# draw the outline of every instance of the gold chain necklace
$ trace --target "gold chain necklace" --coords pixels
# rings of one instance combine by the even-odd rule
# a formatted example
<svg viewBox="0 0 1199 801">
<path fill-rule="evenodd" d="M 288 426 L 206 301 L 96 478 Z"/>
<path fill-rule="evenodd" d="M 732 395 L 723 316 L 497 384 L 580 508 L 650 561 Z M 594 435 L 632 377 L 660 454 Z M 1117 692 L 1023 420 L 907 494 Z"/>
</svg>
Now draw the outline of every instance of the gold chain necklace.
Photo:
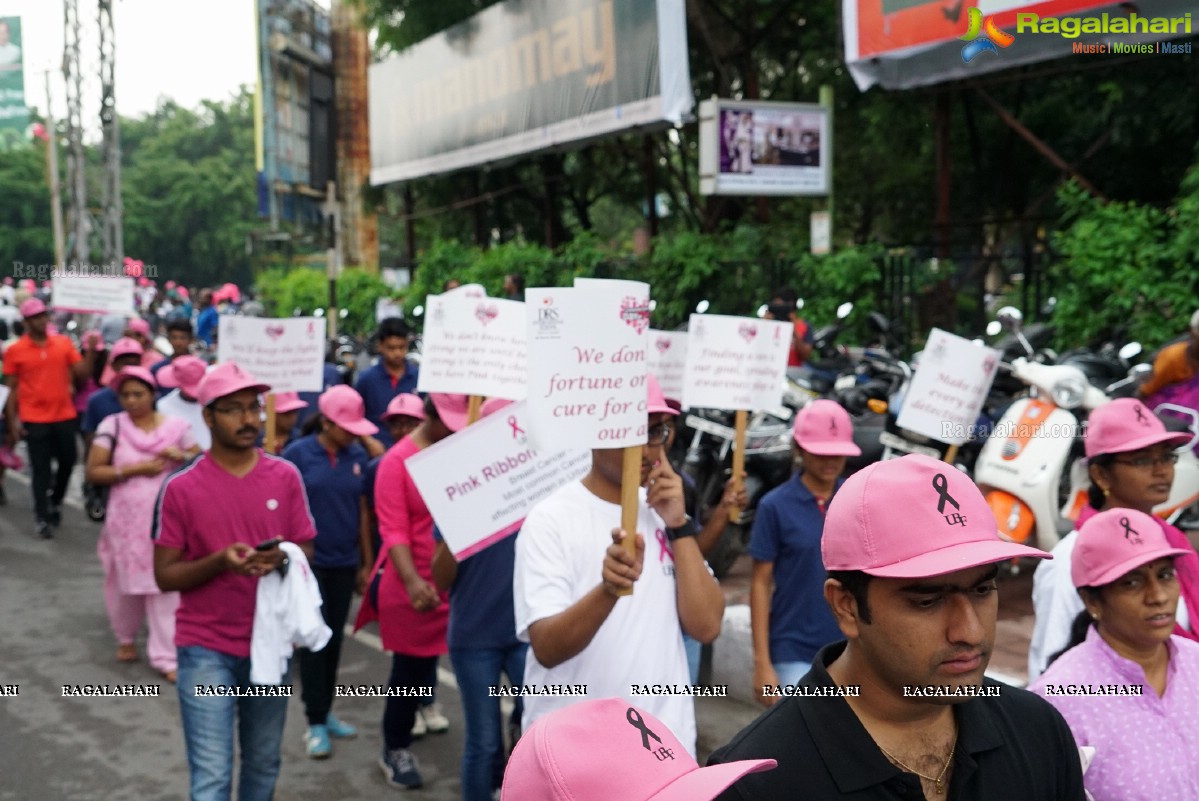
<svg viewBox="0 0 1199 801">
<path fill-rule="evenodd" d="M 939 795 L 944 792 L 943 786 L 943 781 L 949 767 L 952 763 L 956 748 L 957 735 L 956 734 L 948 756 L 940 773 L 937 777 L 927 776 L 913 769 L 902 762 L 880 745 L 878 747 L 890 760 L 903 769 L 935 784 L 935 792 Z"/>
</svg>

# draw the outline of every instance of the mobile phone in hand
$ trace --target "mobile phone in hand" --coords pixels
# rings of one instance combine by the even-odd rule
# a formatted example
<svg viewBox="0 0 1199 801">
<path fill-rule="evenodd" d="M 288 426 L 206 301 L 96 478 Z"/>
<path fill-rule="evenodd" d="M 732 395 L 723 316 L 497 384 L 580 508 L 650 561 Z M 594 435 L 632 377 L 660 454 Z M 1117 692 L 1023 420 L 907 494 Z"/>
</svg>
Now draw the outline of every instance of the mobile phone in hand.
<svg viewBox="0 0 1199 801">
<path fill-rule="evenodd" d="M 279 546 L 283 540 L 279 536 L 259 544 L 255 548 L 256 551 L 266 551 L 271 550 Z"/>
</svg>

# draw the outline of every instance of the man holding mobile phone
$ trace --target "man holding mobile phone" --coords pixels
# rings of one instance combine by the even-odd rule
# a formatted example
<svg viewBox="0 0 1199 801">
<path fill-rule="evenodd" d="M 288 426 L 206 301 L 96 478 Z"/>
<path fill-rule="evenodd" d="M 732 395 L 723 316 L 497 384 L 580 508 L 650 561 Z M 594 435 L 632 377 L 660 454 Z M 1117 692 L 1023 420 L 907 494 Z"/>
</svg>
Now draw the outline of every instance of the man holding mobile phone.
<svg viewBox="0 0 1199 801">
<path fill-rule="evenodd" d="M 232 787 L 235 730 L 240 734 L 239 798 L 243 801 L 271 801 L 280 766 L 280 751 L 288 697 L 243 695 L 250 687 L 250 648 L 258 579 L 286 564 L 286 555 L 278 546 L 284 539 L 298 544 L 310 559 L 315 527 L 299 472 L 292 463 L 256 448 L 263 408 L 258 395 L 269 389 L 232 361 L 210 371 L 199 385 L 198 398 L 212 438 L 211 449 L 166 479 L 159 494 L 152 532 L 155 543 L 155 576 L 160 589 L 182 592 L 175 633 L 178 652 L 178 687 L 190 777 L 191 801 L 229 801 Z M 209 687 L 230 688 L 225 694 L 210 694 Z"/>
</svg>

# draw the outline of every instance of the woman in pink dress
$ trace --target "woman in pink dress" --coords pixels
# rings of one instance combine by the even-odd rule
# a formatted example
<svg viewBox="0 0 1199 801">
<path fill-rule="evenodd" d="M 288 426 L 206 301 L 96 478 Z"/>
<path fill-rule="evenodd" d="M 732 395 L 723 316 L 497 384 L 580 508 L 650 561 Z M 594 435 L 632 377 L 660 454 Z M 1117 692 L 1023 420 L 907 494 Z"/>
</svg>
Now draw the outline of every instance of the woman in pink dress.
<svg viewBox="0 0 1199 801">
<path fill-rule="evenodd" d="M 117 661 L 130 662 L 139 658 L 134 643 L 143 619 L 149 623 L 147 647 L 150 665 L 174 682 L 177 664 L 174 642 L 175 612 L 179 602 L 179 593 L 161 593 L 153 574 L 153 544 L 150 535 L 154 507 L 159 490 L 169 472 L 199 452 L 187 421 L 156 412 L 154 405 L 156 383 L 151 373 L 143 367 L 124 367 L 112 380 L 109 386 L 117 393 L 124 411 L 107 417 L 98 428 L 87 459 L 86 480 L 94 484 L 110 486 L 106 520 L 98 543 L 98 554 L 105 572 L 105 600 L 111 626 L 118 642 Z"/>
</svg>

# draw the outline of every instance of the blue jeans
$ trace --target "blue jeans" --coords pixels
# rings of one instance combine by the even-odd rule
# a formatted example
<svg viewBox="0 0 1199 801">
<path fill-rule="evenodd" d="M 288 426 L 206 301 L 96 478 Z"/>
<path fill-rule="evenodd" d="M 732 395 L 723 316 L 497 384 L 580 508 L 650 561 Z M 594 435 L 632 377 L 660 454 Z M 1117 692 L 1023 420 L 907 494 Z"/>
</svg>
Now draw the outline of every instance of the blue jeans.
<svg viewBox="0 0 1199 801">
<path fill-rule="evenodd" d="M 780 686 L 796 685 L 803 676 L 810 671 L 812 666 L 810 662 L 797 661 L 789 662 L 772 663 L 778 678 Z"/>
<path fill-rule="evenodd" d="M 200 646 L 180 646 L 178 650 L 177 684 L 189 767 L 191 801 L 229 801 L 232 789 L 235 721 L 241 756 L 238 801 L 271 801 L 280 768 L 280 754 L 288 697 L 254 697 L 196 696 L 196 686 L 250 687 L 250 659 L 232 656 Z"/>
<path fill-rule="evenodd" d="M 462 801 L 490 801 L 494 789 L 501 785 L 505 763 L 501 719 L 500 698 L 491 696 L 488 688 L 501 684 L 501 671 L 513 686 L 519 686 L 523 681 L 527 644 L 520 643 L 505 648 L 491 649 L 452 649 L 449 654 L 459 686 L 466 727 L 466 738 L 461 770 Z M 521 709 L 519 697 L 513 718 L 519 719 Z"/>
<path fill-rule="evenodd" d="M 684 632 L 682 636 L 687 659 L 690 681 L 692 685 L 697 685 L 699 681 L 699 675 L 701 666 L 702 648 L 702 644 Z"/>
</svg>

